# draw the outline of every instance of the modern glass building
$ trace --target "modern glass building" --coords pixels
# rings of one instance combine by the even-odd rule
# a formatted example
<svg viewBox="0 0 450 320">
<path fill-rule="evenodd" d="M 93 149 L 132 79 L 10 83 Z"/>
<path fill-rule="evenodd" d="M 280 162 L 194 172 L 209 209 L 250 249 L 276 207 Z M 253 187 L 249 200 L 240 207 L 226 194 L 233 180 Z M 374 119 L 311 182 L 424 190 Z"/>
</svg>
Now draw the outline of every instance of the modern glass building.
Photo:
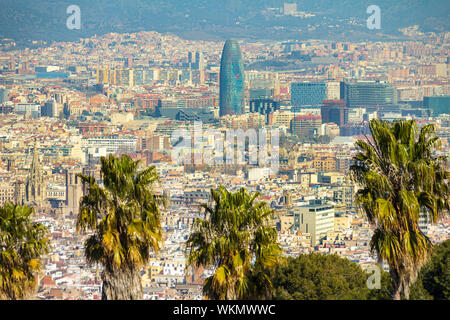
<svg viewBox="0 0 450 320">
<path fill-rule="evenodd" d="M 250 104 L 249 108 L 250 113 L 259 113 L 266 116 L 266 123 L 269 123 L 269 115 L 275 111 L 280 109 L 280 103 L 281 102 L 270 99 L 252 99 L 251 101 L 250 99 Z"/>
<path fill-rule="evenodd" d="M 322 101 L 326 99 L 326 84 L 323 82 L 304 82 L 300 83 L 291 83 L 291 104 L 294 106 L 322 106 Z"/>
<path fill-rule="evenodd" d="M 229 115 L 236 115 L 244 113 L 244 96 L 245 92 L 244 77 L 244 72 L 243 61 L 241 51 L 237 40 L 231 39 L 225 42 L 222 54 L 220 70 L 220 99 L 219 106 L 220 116 Z"/>
<path fill-rule="evenodd" d="M 423 106 L 432 110 L 433 112 L 433 116 L 436 116 L 442 114 L 450 114 L 450 96 L 435 96 L 433 97 L 424 97 L 423 102 Z"/>
<path fill-rule="evenodd" d="M 361 82 L 349 83 L 345 83 L 343 87 L 344 95 L 346 102 L 347 106 L 351 108 L 356 107 L 366 106 L 373 107 L 396 104 L 397 103 L 396 90 L 390 83 L 377 81 L 359 81 Z"/>
</svg>

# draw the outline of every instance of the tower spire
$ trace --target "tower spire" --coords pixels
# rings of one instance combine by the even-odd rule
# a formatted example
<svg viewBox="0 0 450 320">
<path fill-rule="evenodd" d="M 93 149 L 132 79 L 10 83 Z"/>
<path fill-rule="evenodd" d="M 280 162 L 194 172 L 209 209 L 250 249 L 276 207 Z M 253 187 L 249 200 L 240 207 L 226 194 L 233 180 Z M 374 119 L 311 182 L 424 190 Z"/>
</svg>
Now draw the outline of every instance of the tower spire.
<svg viewBox="0 0 450 320">
<path fill-rule="evenodd" d="M 26 198 L 27 202 L 32 202 L 39 203 L 43 201 L 45 197 L 43 177 L 39 161 L 37 143 L 37 139 L 35 136 L 34 141 L 33 152 L 33 156 L 31 165 L 26 185 Z"/>
</svg>

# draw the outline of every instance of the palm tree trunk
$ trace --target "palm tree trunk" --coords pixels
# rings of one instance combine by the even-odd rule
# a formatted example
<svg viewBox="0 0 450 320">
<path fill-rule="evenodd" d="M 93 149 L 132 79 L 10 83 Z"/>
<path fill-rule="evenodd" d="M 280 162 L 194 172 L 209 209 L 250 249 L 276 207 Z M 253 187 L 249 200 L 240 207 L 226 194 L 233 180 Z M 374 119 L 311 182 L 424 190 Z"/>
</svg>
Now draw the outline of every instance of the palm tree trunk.
<svg viewBox="0 0 450 320">
<path fill-rule="evenodd" d="M 139 270 L 133 269 L 122 269 L 118 270 L 104 270 L 102 273 L 102 300 L 143 300 L 143 292 L 140 274 Z"/>
<path fill-rule="evenodd" d="M 402 279 L 397 270 L 396 270 L 391 266 L 390 265 L 390 270 L 392 285 L 393 290 L 392 297 L 393 300 L 401 300 L 402 285 L 403 283 Z"/>
<path fill-rule="evenodd" d="M 227 300 L 237 300 L 236 289 L 235 291 L 236 285 L 236 281 L 230 281 L 227 288 Z"/>
<path fill-rule="evenodd" d="M 409 283 L 408 283 L 405 281 L 403 285 L 403 290 L 405 298 L 405 299 L 409 300 L 410 296 L 410 292 Z"/>
</svg>

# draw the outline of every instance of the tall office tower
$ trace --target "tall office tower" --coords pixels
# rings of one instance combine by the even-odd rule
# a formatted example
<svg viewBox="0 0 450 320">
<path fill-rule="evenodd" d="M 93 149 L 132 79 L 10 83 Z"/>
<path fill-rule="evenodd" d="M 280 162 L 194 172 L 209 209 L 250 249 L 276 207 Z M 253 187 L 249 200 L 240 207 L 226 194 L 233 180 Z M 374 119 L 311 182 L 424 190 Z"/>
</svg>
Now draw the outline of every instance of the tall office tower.
<svg viewBox="0 0 450 320">
<path fill-rule="evenodd" d="M 0 87 L 0 104 L 8 101 L 8 90 L 4 87 Z"/>
<path fill-rule="evenodd" d="M 190 64 L 190 65 L 194 63 L 195 63 L 195 58 L 193 52 L 188 52 L 188 64 Z"/>
<path fill-rule="evenodd" d="M 41 116 L 49 117 L 53 117 L 55 118 L 59 116 L 58 107 L 58 106 L 55 100 L 52 99 L 52 100 L 47 101 L 41 109 Z"/>
<path fill-rule="evenodd" d="M 323 82 L 304 82 L 300 83 L 291 83 L 291 104 L 294 106 L 321 106 L 324 99 L 326 99 L 326 84 Z"/>
<path fill-rule="evenodd" d="M 397 103 L 397 97 L 395 88 L 390 83 L 379 81 L 358 81 L 360 82 L 345 83 L 343 87 L 344 97 L 349 108 L 362 106 L 369 107 L 374 107 L 388 105 Z"/>
<path fill-rule="evenodd" d="M 195 69 L 201 70 L 205 70 L 206 66 L 206 65 L 203 53 L 201 52 L 196 52 L 196 58 Z"/>
<path fill-rule="evenodd" d="M 220 99 L 219 106 L 220 116 L 242 114 L 244 111 L 244 93 L 245 95 L 244 72 L 243 61 L 241 51 L 237 40 L 231 39 L 225 42 L 222 54 L 220 70 Z"/>
</svg>

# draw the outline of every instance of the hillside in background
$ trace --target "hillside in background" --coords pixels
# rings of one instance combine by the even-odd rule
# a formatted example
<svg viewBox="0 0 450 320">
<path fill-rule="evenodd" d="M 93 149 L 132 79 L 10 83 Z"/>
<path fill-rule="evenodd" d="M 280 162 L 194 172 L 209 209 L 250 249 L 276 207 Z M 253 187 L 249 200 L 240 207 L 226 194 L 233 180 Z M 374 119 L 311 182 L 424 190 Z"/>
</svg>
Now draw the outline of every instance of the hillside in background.
<svg viewBox="0 0 450 320">
<path fill-rule="evenodd" d="M 133 32 L 154 30 L 160 32 L 171 32 L 188 39 L 220 40 L 231 37 L 254 39 L 295 39 L 366 40 L 386 39 L 400 36 L 398 29 L 418 24 L 420 30 L 426 32 L 441 32 L 449 30 L 449 1 L 441 0 L 420 1 L 416 0 L 379 0 L 375 2 L 381 9 L 381 30 L 369 30 L 365 27 L 368 15 L 365 10 L 374 1 L 360 0 L 297 0 L 297 10 L 313 15 L 309 17 L 284 16 L 280 10 L 283 6 L 284 1 L 276 0 L 200 0 L 193 1 L 175 0 L 48 0 L 41 1 L 20 0 L 2 0 L 0 14 L 0 37 L 13 39 L 19 42 L 29 40 L 67 41 L 113 32 Z M 67 7 L 72 4 L 77 4 L 81 9 L 82 30 L 70 30 L 66 28 Z"/>
</svg>

